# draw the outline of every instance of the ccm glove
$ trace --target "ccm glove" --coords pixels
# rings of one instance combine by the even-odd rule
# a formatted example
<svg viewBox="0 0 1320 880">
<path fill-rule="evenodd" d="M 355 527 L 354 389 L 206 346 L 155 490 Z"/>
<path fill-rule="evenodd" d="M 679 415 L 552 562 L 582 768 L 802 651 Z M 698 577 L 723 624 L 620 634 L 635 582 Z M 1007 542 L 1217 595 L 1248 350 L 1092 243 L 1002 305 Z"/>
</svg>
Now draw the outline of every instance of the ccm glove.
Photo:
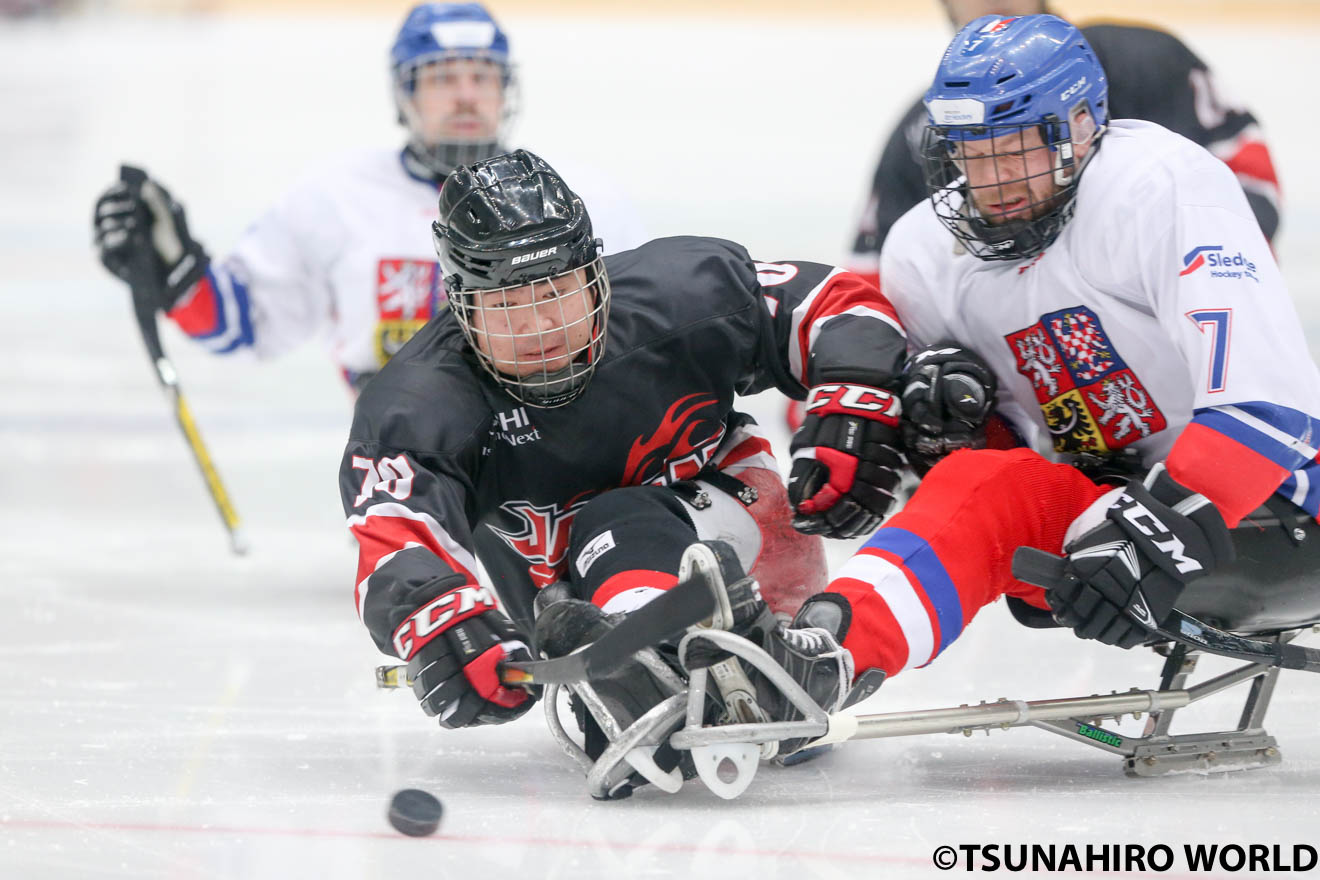
<svg viewBox="0 0 1320 880">
<path fill-rule="evenodd" d="M 1160 463 L 1142 480 L 1134 479 L 1124 488 L 1107 494 L 1075 521 L 1069 532 L 1090 528 L 1066 545 L 1068 577 L 1046 591 L 1046 598 L 1058 623 L 1073 628 L 1077 636 L 1127 648 L 1142 644 L 1173 608 L 1187 583 L 1234 559 L 1233 540 L 1221 515 L 1209 500 L 1174 481 Z"/>
<path fill-rule="evenodd" d="M 982 448 L 986 446 L 985 422 L 994 405 L 998 382 L 989 365 L 976 353 L 952 341 L 945 341 L 926 348 L 912 356 L 905 367 L 905 384 L 902 394 L 902 435 L 907 458 L 919 475 L 923 475 L 940 460 L 955 450 L 967 448 Z"/>
<path fill-rule="evenodd" d="M 503 723 L 523 715 L 537 698 L 525 688 L 504 686 L 499 679 L 498 665 L 505 660 L 532 660 L 525 637 L 497 606 L 490 588 L 466 584 L 445 593 L 413 612 L 395 631 L 392 645 L 400 658 L 408 661 L 408 675 L 425 714 L 438 718 L 441 727 L 452 728 Z"/>
<path fill-rule="evenodd" d="M 168 311 L 205 273 L 210 261 L 203 247 L 190 236 L 183 208 L 163 186 L 144 176 L 140 181 L 120 181 L 108 188 L 96 201 L 93 222 L 94 243 L 101 261 L 111 273 L 130 285 L 149 285 L 159 309 Z"/>
<path fill-rule="evenodd" d="M 792 464 L 787 492 L 794 511 L 792 526 L 800 532 L 836 538 L 852 538 L 873 531 L 891 507 L 900 478 L 901 458 L 898 451 L 900 400 L 889 391 L 860 385 L 826 384 L 813 387 L 807 397 L 804 422 L 791 442 Z"/>
</svg>

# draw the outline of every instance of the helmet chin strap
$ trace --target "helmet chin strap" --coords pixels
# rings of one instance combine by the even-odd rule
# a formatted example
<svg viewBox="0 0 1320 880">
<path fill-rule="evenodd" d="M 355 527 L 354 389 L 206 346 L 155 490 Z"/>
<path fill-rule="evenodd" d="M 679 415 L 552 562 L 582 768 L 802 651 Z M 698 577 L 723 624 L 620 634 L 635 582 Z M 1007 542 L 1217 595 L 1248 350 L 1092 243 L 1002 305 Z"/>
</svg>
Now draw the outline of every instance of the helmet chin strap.
<svg viewBox="0 0 1320 880">
<path fill-rule="evenodd" d="M 1073 181 L 1075 173 L 1074 144 L 1070 141 L 1065 141 L 1057 146 L 1054 152 L 1054 159 L 1053 182 L 1061 188 L 1067 186 Z"/>
<path fill-rule="evenodd" d="M 591 375 L 591 371 L 582 365 L 571 364 L 560 370 L 539 375 L 535 381 L 529 381 L 524 377 L 516 381 L 510 380 L 511 384 L 515 386 L 521 402 L 539 408 L 552 408 L 573 399 Z"/>
<path fill-rule="evenodd" d="M 1090 111 L 1089 102 L 1084 101 L 1072 109 L 1070 116 L 1072 121 L 1069 126 L 1069 139 L 1058 144 L 1054 152 L 1053 180 L 1059 188 L 1067 187 L 1075 180 L 1076 176 L 1089 160 L 1094 150 L 1092 149 L 1106 129 L 1104 125 L 1097 126 Z M 1076 157 L 1076 151 L 1082 147 L 1088 147 L 1079 161 Z"/>
<path fill-rule="evenodd" d="M 1080 172 L 1091 159 L 1100 135 L 1106 130 L 1106 126 L 1100 126 L 1093 129 L 1087 139 L 1078 142 L 1070 141 L 1060 144 L 1055 152 L 1053 178 L 1055 184 L 1062 188 L 1072 184 Z M 1084 145 L 1089 147 L 1079 160 L 1075 158 L 1076 148 Z"/>
</svg>

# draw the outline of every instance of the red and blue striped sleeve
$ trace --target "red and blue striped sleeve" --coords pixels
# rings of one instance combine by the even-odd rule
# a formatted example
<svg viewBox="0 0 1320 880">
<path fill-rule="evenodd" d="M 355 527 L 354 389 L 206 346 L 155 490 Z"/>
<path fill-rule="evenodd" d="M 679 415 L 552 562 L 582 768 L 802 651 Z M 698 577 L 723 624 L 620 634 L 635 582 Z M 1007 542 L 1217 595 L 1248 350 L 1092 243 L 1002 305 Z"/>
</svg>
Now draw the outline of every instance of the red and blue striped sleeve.
<svg viewBox="0 0 1320 880">
<path fill-rule="evenodd" d="M 255 334 L 248 285 L 226 269 L 212 264 L 201 279 L 180 300 L 167 314 L 184 332 L 215 354 L 228 354 L 255 345 Z"/>
<path fill-rule="evenodd" d="M 1170 477 L 1211 499 L 1231 528 L 1277 491 L 1314 516 L 1320 513 L 1320 470 L 1317 466 L 1317 441 L 1320 437 L 1320 420 L 1298 410 L 1265 401 L 1249 401 L 1198 409 L 1172 448 L 1166 462 Z"/>
</svg>

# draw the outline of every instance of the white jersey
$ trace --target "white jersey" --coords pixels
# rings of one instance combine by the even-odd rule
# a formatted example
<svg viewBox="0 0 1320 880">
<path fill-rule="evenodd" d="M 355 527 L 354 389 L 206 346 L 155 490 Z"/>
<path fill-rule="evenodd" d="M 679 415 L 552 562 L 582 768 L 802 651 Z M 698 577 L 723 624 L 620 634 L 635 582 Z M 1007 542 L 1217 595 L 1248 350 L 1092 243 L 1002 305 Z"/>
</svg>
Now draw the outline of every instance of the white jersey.
<svg viewBox="0 0 1320 880">
<path fill-rule="evenodd" d="M 414 177 L 405 170 L 399 151 L 378 151 L 351 155 L 305 176 L 244 233 L 234 250 L 213 266 L 209 277 L 172 314 L 189 333 L 220 354 L 249 347 L 262 357 L 279 355 L 314 335 L 327 334 L 333 358 L 351 379 L 373 373 L 446 303 L 430 225 L 437 218 L 437 185 Z M 634 248 L 645 241 L 637 215 L 615 187 L 586 169 L 563 171 L 572 188 L 582 197 L 608 253 Z"/>
<path fill-rule="evenodd" d="M 1113 121 L 1080 181 L 1075 214 L 1054 243 L 1034 260 L 983 261 L 961 250 L 928 201 L 915 207 L 896 223 L 883 248 L 880 281 L 917 348 L 948 338 L 976 351 L 991 364 L 1000 382 L 998 409 L 1030 446 L 1050 458 L 1134 448 L 1148 465 L 1165 458 L 1193 418 L 1275 463 L 1283 479 L 1315 477 L 1316 414 L 1320 414 L 1320 374 L 1311 360 L 1296 314 L 1269 248 L 1231 170 L 1201 147 L 1151 122 Z M 1306 485 L 1298 498 L 1314 493 L 1320 502 L 1320 486 Z"/>
</svg>

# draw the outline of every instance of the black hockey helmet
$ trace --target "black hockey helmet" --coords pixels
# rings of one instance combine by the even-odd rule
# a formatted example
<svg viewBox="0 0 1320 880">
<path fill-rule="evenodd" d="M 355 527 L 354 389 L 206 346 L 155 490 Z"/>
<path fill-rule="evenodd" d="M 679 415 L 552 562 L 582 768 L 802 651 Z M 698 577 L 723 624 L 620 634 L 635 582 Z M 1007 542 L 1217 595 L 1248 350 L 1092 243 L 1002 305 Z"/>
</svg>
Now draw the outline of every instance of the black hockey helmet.
<svg viewBox="0 0 1320 880">
<path fill-rule="evenodd" d="M 457 168 L 440 190 L 439 220 L 435 225 L 437 251 L 448 291 L 484 290 L 517 285 L 587 265 L 598 255 L 599 243 L 593 236 L 591 220 L 582 201 L 544 160 L 524 149 Z"/>
<path fill-rule="evenodd" d="M 603 350 L 610 292 L 598 240 L 583 202 L 544 160 L 523 149 L 456 169 L 440 189 L 439 220 L 433 224 L 434 241 L 452 309 L 482 365 L 517 401 L 540 408 L 567 404 L 582 392 Z M 520 303 L 495 294 L 523 290 L 529 301 Z M 555 353 L 534 363 L 527 358 L 528 350 Z"/>
</svg>

